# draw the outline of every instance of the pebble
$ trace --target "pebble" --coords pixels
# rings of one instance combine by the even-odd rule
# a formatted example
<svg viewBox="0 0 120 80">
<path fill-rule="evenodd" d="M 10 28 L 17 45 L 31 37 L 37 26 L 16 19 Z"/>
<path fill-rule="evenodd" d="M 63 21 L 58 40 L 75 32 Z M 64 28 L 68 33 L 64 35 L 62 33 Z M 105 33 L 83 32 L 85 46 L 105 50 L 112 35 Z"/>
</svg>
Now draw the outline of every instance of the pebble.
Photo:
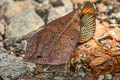
<svg viewBox="0 0 120 80">
<path fill-rule="evenodd" d="M 50 5 L 51 3 L 53 7 L 57 7 L 64 6 L 63 2 L 61 1 L 63 0 L 50 0 Z"/>
<path fill-rule="evenodd" d="M 34 10 L 35 8 L 35 6 L 33 5 L 31 0 L 23 0 L 19 1 L 16 1 L 8 5 L 6 11 L 4 15 L 5 15 L 8 20 L 12 20 L 10 19 L 16 16 L 22 12 L 27 9 Z"/>
<path fill-rule="evenodd" d="M 102 3 L 97 5 L 99 12 L 105 12 L 105 11 L 107 7 Z M 102 8 L 101 9 L 101 7 L 102 7 Z"/>
<path fill-rule="evenodd" d="M 113 6 L 112 5 L 108 5 L 105 11 L 105 14 L 110 15 L 112 14 Z"/>
<path fill-rule="evenodd" d="M 103 24 L 107 27 L 109 27 L 109 23 L 107 21 L 103 21 L 102 24 Z"/>
<path fill-rule="evenodd" d="M 2 35 L 0 35 L 0 41 L 4 40 L 3 39 Z"/>
<path fill-rule="evenodd" d="M 23 11 L 21 14 L 17 16 L 12 19 L 11 20 L 10 24 L 6 27 L 6 31 L 5 36 L 6 38 L 14 41 L 18 41 L 22 39 L 25 39 L 31 36 L 35 31 L 36 30 L 38 30 L 39 28 L 39 31 L 44 24 L 44 21 L 32 10 L 28 10 L 30 9 Z"/>
<path fill-rule="evenodd" d="M 0 6 L 6 4 L 14 3 L 13 2 L 13 0 L 0 0 Z"/>
<path fill-rule="evenodd" d="M 49 11 L 52 7 L 52 5 L 47 3 L 45 4 L 41 4 L 41 6 L 37 7 L 35 10 L 38 15 L 44 20 L 45 24 L 47 23 L 47 19 L 48 17 Z"/>
<path fill-rule="evenodd" d="M 116 20 L 117 24 L 120 24 L 120 18 L 119 18 Z"/>
<path fill-rule="evenodd" d="M 48 23 L 56 19 L 61 17 L 62 16 L 66 15 L 68 13 L 65 8 L 66 7 L 57 7 L 59 8 L 54 8 L 50 9 L 48 16 L 48 21 L 47 19 L 48 22 L 46 23 Z"/>
<path fill-rule="evenodd" d="M 11 46 L 13 43 L 13 41 L 8 39 L 4 39 L 6 40 L 3 40 L 3 43 L 5 47 Z"/>
<path fill-rule="evenodd" d="M 0 34 L 2 34 L 2 36 L 5 32 L 5 28 L 1 20 L 0 22 Z"/>
<path fill-rule="evenodd" d="M 113 80 L 120 80 L 120 74 L 116 74 L 113 76 Z"/>
<path fill-rule="evenodd" d="M 31 69 L 32 71 L 35 66 L 34 64 L 30 63 L 25 64 L 27 63 L 23 61 L 23 58 L 14 56 L 15 55 L 9 55 L 6 53 L 1 53 L 0 56 L 0 64 L 3 64 L 1 65 L 0 66 L 0 74 L 3 78 L 5 80 L 15 80 L 23 75 L 26 75 L 30 73 L 31 71 Z"/>
<path fill-rule="evenodd" d="M 2 47 L 1 49 L 0 47 L 0 54 L 7 52 L 6 51 L 6 49 Z"/>
<path fill-rule="evenodd" d="M 120 13 L 112 13 L 110 16 L 110 18 L 116 18 L 120 19 Z"/>
<path fill-rule="evenodd" d="M 115 19 L 111 19 L 109 20 L 111 24 L 115 24 L 116 22 L 116 20 Z"/>
<path fill-rule="evenodd" d="M 4 47 L 3 46 L 3 42 L 0 42 L 0 48 Z"/>
<path fill-rule="evenodd" d="M 112 80 L 112 75 L 110 74 L 106 74 L 105 77 L 105 79 Z"/>
<path fill-rule="evenodd" d="M 118 26 L 118 24 L 111 24 L 110 23 L 109 28 L 114 28 Z"/>
<path fill-rule="evenodd" d="M 98 79 L 99 80 L 104 80 L 104 75 L 100 75 Z"/>
<path fill-rule="evenodd" d="M 71 2 L 69 1 L 71 0 L 62 0 L 62 3 L 65 5 L 63 6 L 53 8 L 52 7 L 49 11 L 47 22 L 48 23 L 56 19 L 61 17 L 62 16 L 63 16 L 71 12 L 72 10 L 73 12 L 73 6 Z"/>
<path fill-rule="evenodd" d="M 39 3 L 44 3 L 42 2 L 46 0 L 44 0 L 33 0 Z"/>
</svg>

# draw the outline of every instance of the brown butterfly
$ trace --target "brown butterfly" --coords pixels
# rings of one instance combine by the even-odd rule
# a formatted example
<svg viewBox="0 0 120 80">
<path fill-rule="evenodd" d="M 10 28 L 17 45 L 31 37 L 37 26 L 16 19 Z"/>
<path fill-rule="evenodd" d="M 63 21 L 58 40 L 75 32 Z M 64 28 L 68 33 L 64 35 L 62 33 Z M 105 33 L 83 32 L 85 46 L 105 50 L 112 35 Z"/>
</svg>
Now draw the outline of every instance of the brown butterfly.
<svg viewBox="0 0 120 80">
<path fill-rule="evenodd" d="M 28 43 L 25 55 L 25 59 L 26 59 L 35 63 L 41 64 L 45 64 L 56 65 L 67 63 L 70 59 L 71 54 L 75 47 L 78 42 L 81 43 L 85 42 L 92 38 L 95 30 L 95 10 L 93 4 L 90 2 L 86 2 L 80 13 L 80 9 L 77 9 L 70 13 L 62 17 L 55 20 L 50 23 L 43 29 L 36 33 L 30 38 L 28 39 Z"/>
</svg>

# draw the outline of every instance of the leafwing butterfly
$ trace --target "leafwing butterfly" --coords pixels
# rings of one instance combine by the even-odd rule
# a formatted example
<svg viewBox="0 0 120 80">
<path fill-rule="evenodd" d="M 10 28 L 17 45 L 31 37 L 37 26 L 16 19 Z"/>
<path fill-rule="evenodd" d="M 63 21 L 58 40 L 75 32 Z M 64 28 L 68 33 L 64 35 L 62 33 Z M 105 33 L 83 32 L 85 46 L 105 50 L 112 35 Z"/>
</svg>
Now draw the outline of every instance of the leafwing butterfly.
<svg viewBox="0 0 120 80">
<path fill-rule="evenodd" d="M 70 59 L 71 54 L 75 47 L 77 43 L 78 42 L 82 43 L 92 38 L 94 33 L 95 27 L 95 21 L 94 12 L 95 12 L 93 4 L 90 2 L 86 2 L 80 13 L 80 9 L 77 9 L 70 13 L 49 23 L 45 28 L 36 33 L 26 41 L 28 41 L 28 43 L 25 55 L 25 59 L 26 59 L 35 63 L 40 64 L 44 64 L 57 65 L 67 63 Z"/>
</svg>

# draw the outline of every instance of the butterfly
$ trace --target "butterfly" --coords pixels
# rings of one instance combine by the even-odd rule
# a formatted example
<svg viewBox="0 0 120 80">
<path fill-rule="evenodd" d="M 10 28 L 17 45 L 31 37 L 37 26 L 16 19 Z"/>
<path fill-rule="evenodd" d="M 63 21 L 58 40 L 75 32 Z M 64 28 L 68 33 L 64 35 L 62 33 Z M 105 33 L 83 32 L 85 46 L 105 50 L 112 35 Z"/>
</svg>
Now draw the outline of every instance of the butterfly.
<svg viewBox="0 0 120 80">
<path fill-rule="evenodd" d="M 45 28 L 41 30 L 36 33 L 26 41 L 28 42 L 25 54 L 25 59 L 32 62 L 39 64 L 44 64 L 57 65 L 67 63 L 70 59 L 71 54 L 74 49 L 75 48 L 77 43 L 83 43 L 87 41 L 93 37 L 95 30 L 95 10 L 94 5 L 90 2 L 86 2 L 82 9 L 76 9 L 70 13 L 49 23 Z"/>
</svg>

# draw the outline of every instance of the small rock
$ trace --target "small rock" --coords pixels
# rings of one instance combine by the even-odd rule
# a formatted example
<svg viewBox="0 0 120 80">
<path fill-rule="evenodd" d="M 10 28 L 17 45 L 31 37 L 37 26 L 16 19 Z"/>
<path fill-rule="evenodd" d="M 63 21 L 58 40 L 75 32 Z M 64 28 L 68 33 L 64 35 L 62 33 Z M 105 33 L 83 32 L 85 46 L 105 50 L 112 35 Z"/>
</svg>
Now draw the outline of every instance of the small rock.
<svg viewBox="0 0 120 80">
<path fill-rule="evenodd" d="M 98 79 L 99 80 L 104 80 L 104 75 L 100 75 Z"/>
<path fill-rule="evenodd" d="M 120 19 L 120 13 L 112 13 L 110 16 L 110 18 L 115 18 Z"/>
<path fill-rule="evenodd" d="M 109 23 L 105 21 L 103 21 L 102 24 L 103 24 L 107 27 L 109 27 Z"/>
<path fill-rule="evenodd" d="M 112 75 L 110 74 L 106 74 L 105 77 L 105 79 L 112 80 Z"/>
<path fill-rule="evenodd" d="M 10 24 L 6 27 L 6 31 L 5 36 L 6 38 L 14 41 L 18 41 L 19 40 L 28 38 L 28 37 L 32 35 L 30 33 L 34 34 L 33 33 L 34 31 L 40 29 L 41 29 L 41 28 L 44 24 L 43 20 L 33 11 L 31 10 L 26 10 L 24 11 L 19 15 L 15 17 L 12 19 L 11 20 Z"/>
<path fill-rule="evenodd" d="M 56 7 L 58 8 L 54 8 L 50 9 L 50 11 L 48 15 L 48 19 L 47 22 L 48 20 L 47 24 L 48 23 L 56 19 L 61 17 L 62 16 L 66 15 L 66 14 L 70 12 L 65 10 L 67 9 L 64 7 Z"/>
<path fill-rule="evenodd" d="M 120 24 L 120 18 L 119 18 L 116 20 L 117 24 Z"/>
<path fill-rule="evenodd" d="M 23 75 L 29 74 L 31 71 L 31 69 L 32 71 L 35 66 L 34 64 L 30 63 L 29 63 L 25 64 L 27 63 L 23 61 L 23 58 L 14 56 L 12 55 L 8 55 L 7 53 L 3 53 L 1 54 L 0 55 L 0 64 L 3 64 L 1 65 L 0 66 L 0 75 L 2 76 L 4 80 L 14 80 L 22 76 Z M 30 64 L 30 68 L 29 69 L 29 65 L 27 64 Z"/>
<path fill-rule="evenodd" d="M 80 4 L 78 3 L 83 4 L 85 2 L 89 1 L 94 2 L 96 2 L 96 0 L 72 0 L 70 1 L 74 4 Z"/>
<path fill-rule="evenodd" d="M 48 17 L 49 11 L 52 7 L 52 5 L 47 3 L 45 4 L 41 4 L 41 6 L 37 7 L 35 10 L 38 15 L 44 20 L 45 24 L 47 23 L 47 19 Z"/>
<path fill-rule="evenodd" d="M 2 34 L 3 35 L 5 31 L 5 28 L 1 20 L 0 22 L 0 34 Z"/>
<path fill-rule="evenodd" d="M 111 18 L 115 18 L 117 23 L 120 24 L 120 13 L 114 13 L 110 15 Z"/>
<path fill-rule="evenodd" d="M 13 41 L 8 39 L 4 39 L 6 40 L 3 40 L 3 43 L 5 47 L 11 46 L 13 43 Z"/>
<path fill-rule="evenodd" d="M 36 2 L 41 3 L 45 0 L 35 0 Z"/>
<path fill-rule="evenodd" d="M 0 47 L 0 55 L 2 53 L 6 53 L 7 50 L 6 49 L 2 47 L 1 49 Z"/>
<path fill-rule="evenodd" d="M 47 22 L 48 23 L 56 19 L 69 13 L 72 11 L 73 11 L 73 6 L 70 0 L 61 0 L 64 5 L 64 6 L 57 7 L 53 8 L 52 7 L 49 11 Z"/>
<path fill-rule="evenodd" d="M 105 14 L 110 15 L 112 14 L 113 6 L 112 5 L 108 5 L 105 11 Z"/>
<path fill-rule="evenodd" d="M 113 76 L 113 80 L 120 80 L 120 74 L 116 74 Z"/>
<path fill-rule="evenodd" d="M 105 11 L 107 7 L 102 3 L 97 5 L 99 12 L 105 12 Z"/>
<path fill-rule="evenodd" d="M 87 74 L 84 78 L 84 80 L 93 80 L 93 76 L 91 74 Z"/>
<path fill-rule="evenodd" d="M 62 0 L 62 1 L 64 5 L 66 14 L 72 11 L 73 11 L 73 5 L 71 1 L 69 0 Z"/>
<path fill-rule="evenodd" d="M 37 7 L 35 8 L 42 7 L 44 5 L 48 6 L 46 5 L 48 4 L 49 6 L 49 3 L 50 5 L 49 0 L 32 0 L 32 3 Z"/>
<path fill-rule="evenodd" d="M 29 68 L 30 72 L 34 72 L 35 70 L 36 65 L 32 63 L 24 62 L 25 65 Z"/>
<path fill-rule="evenodd" d="M 20 45 L 22 46 L 22 50 L 24 50 L 25 52 L 27 45 L 27 40 L 23 40 Z"/>
<path fill-rule="evenodd" d="M 104 13 L 100 13 L 97 17 L 102 20 L 104 20 L 108 18 L 110 16 L 105 15 Z"/>
<path fill-rule="evenodd" d="M 3 42 L 0 42 L 0 48 L 3 47 Z"/>
<path fill-rule="evenodd" d="M 115 24 L 116 22 L 116 20 L 115 19 L 111 19 L 109 20 L 111 24 Z"/>
<path fill-rule="evenodd" d="M 13 0 L 0 0 L 0 6 L 6 4 L 14 3 L 13 2 Z"/>
<path fill-rule="evenodd" d="M 57 7 L 64 6 L 63 2 L 61 1 L 63 0 L 50 0 L 50 5 L 51 3 L 53 7 Z"/>
<path fill-rule="evenodd" d="M 20 43 L 15 43 L 12 45 L 17 47 L 15 48 L 19 50 L 24 50 L 25 51 L 27 46 L 27 42 L 28 41 L 24 40 Z"/>
<path fill-rule="evenodd" d="M 118 26 L 118 24 L 111 24 L 110 23 L 109 28 L 114 28 Z"/>
<path fill-rule="evenodd" d="M 0 41 L 4 40 L 3 39 L 3 38 L 0 34 Z"/>
<path fill-rule="evenodd" d="M 19 14 L 25 10 L 28 9 L 34 10 L 35 8 L 35 6 L 33 5 L 31 0 L 25 0 L 21 1 L 17 1 L 8 5 L 7 8 L 5 15 L 8 19 L 10 19 L 15 16 Z"/>
</svg>

